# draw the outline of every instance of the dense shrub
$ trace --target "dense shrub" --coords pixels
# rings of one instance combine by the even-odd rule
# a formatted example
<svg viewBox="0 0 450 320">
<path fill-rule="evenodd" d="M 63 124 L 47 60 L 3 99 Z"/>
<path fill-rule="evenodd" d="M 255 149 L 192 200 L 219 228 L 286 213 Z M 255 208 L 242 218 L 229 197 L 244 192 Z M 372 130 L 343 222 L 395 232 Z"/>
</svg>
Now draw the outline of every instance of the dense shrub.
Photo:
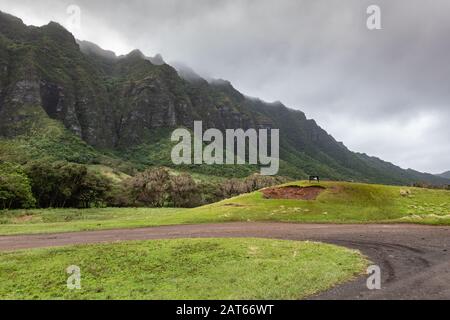
<svg viewBox="0 0 450 320">
<path fill-rule="evenodd" d="M 217 202 L 223 200 L 224 198 L 222 194 L 221 189 L 219 183 L 207 182 L 203 182 L 198 184 L 199 193 L 201 194 L 202 200 L 202 204 L 208 204 Z"/>
<path fill-rule="evenodd" d="M 269 176 L 265 176 L 258 174 L 253 174 L 245 179 L 244 182 L 246 190 L 246 192 L 251 192 L 276 185 L 278 185 L 287 182 L 287 179 L 282 177 Z"/>
<path fill-rule="evenodd" d="M 177 176 L 170 176 L 170 183 L 169 192 L 171 203 L 175 207 L 185 207 L 185 208 L 197 206 L 201 204 L 202 200 L 201 194 L 199 192 L 199 188 L 193 178 L 188 174 L 184 173 Z"/>
<path fill-rule="evenodd" d="M 113 207 L 132 207 L 136 205 L 136 201 L 133 197 L 132 194 L 129 180 L 125 180 L 118 184 L 112 186 L 106 197 L 106 202 L 108 206 Z"/>
<path fill-rule="evenodd" d="M 58 162 L 35 161 L 27 165 L 26 171 L 31 181 L 32 189 L 39 207 L 43 208 L 52 207 L 85 207 L 97 206 L 104 202 L 107 193 L 110 189 L 110 181 L 98 174 L 89 171 L 85 165 L 70 163 L 62 161 Z"/>
<path fill-rule="evenodd" d="M 168 192 L 170 185 L 169 172 L 164 168 L 159 168 L 155 169 L 150 169 L 138 174 L 128 182 L 131 196 L 135 203 L 153 207 L 163 207 L 165 204 L 168 196 Z"/>
<path fill-rule="evenodd" d="M 29 207 L 34 205 L 36 199 L 37 205 L 42 208 L 53 207 L 75 207 L 84 208 L 105 205 L 117 207 L 137 206 L 160 207 L 166 206 L 181 207 L 193 207 L 214 202 L 267 187 L 282 183 L 283 179 L 255 174 L 244 179 L 230 179 L 221 183 L 215 182 L 206 182 L 198 183 L 187 173 L 171 176 L 166 168 L 151 168 L 119 183 L 113 182 L 99 173 L 92 172 L 84 165 L 76 164 L 63 161 L 58 162 L 46 161 L 40 161 L 30 162 L 25 168 L 25 173 L 14 166 L 14 177 L 10 176 L 8 182 L 6 180 L 8 176 L 3 174 L 0 181 L 0 204 L 4 207 Z M 22 200 L 11 200 L 12 195 L 24 196 Z M 28 197 L 25 189 L 28 183 Z M 32 198 L 29 197 L 31 184 Z M 10 190 L 14 188 L 16 188 L 16 192 Z M 9 190 L 4 186 L 9 186 Z M 15 184 L 10 182 L 14 180 Z"/>
<path fill-rule="evenodd" d="M 221 183 L 215 182 L 207 182 L 196 183 L 192 177 L 186 173 L 171 176 L 166 168 L 149 169 L 131 178 L 120 183 L 114 183 L 99 173 L 92 172 L 87 166 L 63 161 L 40 160 L 28 163 L 23 169 L 21 166 L 5 162 L 0 162 L 0 209 L 9 208 L 27 208 L 37 206 L 41 208 L 56 207 L 74 207 L 83 208 L 105 205 L 119 207 L 142 205 L 152 207 L 172 206 L 177 207 L 194 207 L 199 205 L 211 203 L 284 182 L 278 178 L 262 176 L 255 174 L 245 179 L 231 179 Z"/>
<path fill-rule="evenodd" d="M 222 183 L 219 187 L 220 193 L 223 199 L 229 198 L 248 192 L 247 190 L 248 190 L 246 185 L 244 181 L 237 179 L 229 179 Z"/>
<path fill-rule="evenodd" d="M 109 180 L 102 176 L 98 174 L 91 173 L 87 170 L 86 174 L 81 181 L 77 190 L 72 195 L 71 204 L 78 207 L 88 208 L 92 206 L 102 206 L 107 198 L 108 191 L 111 189 L 111 184 Z"/>
<path fill-rule="evenodd" d="M 36 201 L 32 193 L 30 182 L 22 167 L 18 165 L 6 162 L 0 162 L 0 209 L 6 209 L 27 208 L 34 207 Z"/>
<path fill-rule="evenodd" d="M 268 187 L 280 184 L 287 181 L 285 178 L 268 176 L 263 176 L 258 174 L 254 174 L 243 180 L 235 179 L 230 179 L 220 184 L 219 188 L 219 197 L 222 199 L 230 198 L 238 195 L 255 191 Z"/>
</svg>

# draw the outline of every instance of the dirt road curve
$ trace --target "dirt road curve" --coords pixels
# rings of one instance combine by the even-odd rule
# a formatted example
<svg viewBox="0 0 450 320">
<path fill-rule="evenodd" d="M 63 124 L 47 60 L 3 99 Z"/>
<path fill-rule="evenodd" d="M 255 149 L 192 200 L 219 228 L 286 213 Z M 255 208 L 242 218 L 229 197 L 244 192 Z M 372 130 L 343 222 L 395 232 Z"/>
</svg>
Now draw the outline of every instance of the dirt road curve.
<svg viewBox="0 0 450 320">
<path fill-rule="evenodd" d="M 382 275 L 382 290 L 370 291 L 365 287 L 366 278 L 362 277 L 318 296 L 312 299 L 450 299 L 450 227 L 439 227 L 408 225 L 333 225 L 270 223 L 228 223 L 224 224 L 171 226 L 164 227 L 83 232 L 45 235 L 0 236 L 0 252 L 19 249 L 131 240 L 208 237 L 254 237 L 299 240 L 309 240 L 326 242 L 357 249 L 369 257 L 373 262 L 381 267 Z"/>
</svg>

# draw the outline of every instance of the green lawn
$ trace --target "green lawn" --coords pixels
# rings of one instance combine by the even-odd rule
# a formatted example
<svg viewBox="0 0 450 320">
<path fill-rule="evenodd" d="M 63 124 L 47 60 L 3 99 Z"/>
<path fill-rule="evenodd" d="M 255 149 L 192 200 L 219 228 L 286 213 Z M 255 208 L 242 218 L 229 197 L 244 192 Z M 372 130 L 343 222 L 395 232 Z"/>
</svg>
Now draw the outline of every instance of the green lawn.
<svg viewBox="0 0 450 320">
<path fill-rule="evenodd" d="M 308 242 L 254 239 L 181 239 L 177 240 L 142 241 L 95 245 L 89 245 L 0 253 L 0 299 L 299 299 L 327 289 L 335 285 L 351 279 L 364 272 L 368 262 L 359 252 L 331 245 Z M 66 285 L 68 276 L 65 270 L 73 264 L 81 268 L 81 290 L 69 290 Z"/>
<path fill-rule="evenodd" d="M 199 208 L 185 209 L 112 208 L 79 210 L 73 209 L 25 210 L 4 211 L 0 213 L 0 235 L 32 233 L 45 233 L 90 230 L 184 224 L 242 221 L 274 221 L 308 223 L 413 223 L 443 225 L 450 225 L 450 191 L 366 184 L 338 182 L 324 182 L 319 185 L 327 189 L 315 200 L 310 201 L 298 200 L 282 200 L 264 199 L 262 193 L 256 192 Z M 307 181 L 288 184 L 307 186 Z"/>
<path fill-rule="evenodd" d="M 158 226 L 158 225 L 182 223 L 188 209 L 159 208 L 161 209 L 143 208 L 96 208 L 94 209 L 45 209 L 5 211 L 0 214 L 0 235 L 20 234 L 31 233 L 41 233 L 64 232 L 122 228 L 133 228 L 147 226 Z"/>
</svg>

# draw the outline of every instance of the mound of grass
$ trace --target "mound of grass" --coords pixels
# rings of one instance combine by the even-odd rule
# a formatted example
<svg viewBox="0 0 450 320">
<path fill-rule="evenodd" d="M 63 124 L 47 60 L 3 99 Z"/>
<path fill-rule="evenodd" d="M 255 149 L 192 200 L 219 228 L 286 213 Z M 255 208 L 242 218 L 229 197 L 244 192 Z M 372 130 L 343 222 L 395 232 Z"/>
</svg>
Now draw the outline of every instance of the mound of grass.
<svg viewBox="0 0 450 320">
<path fill-rule="evenodd" d="M 78 246 L 53 249 L 39 249 L 0 254 L 0 298 L 5 299 L 299 299 L 316 293 L 348 280 L 363 272 L 368 262 L 359 252 L 336 246 L 316 243 L 274 240 L 251 239 L 181 239 L 171 240 L 128 242 L 112 244 Z M 68 290 L 66 268 L 72 265 L 79 266 L 81 273 L 81 290 Z"/>
<path fill-rule="evenodd" d="M 241 221 L 273 221 L 303 223 L 412 223 L 438 225 L 450 225 L 450 191 L 342 182 L 323 182 L 319 184 L 310 184 L 306 182 L 298 182 L 285 185 L 308 186 L 312 185 L 324 187 L 324 191 L 319 194 L 316 200 L 265 199 L 262 192 L 255 192 L 194 209 L 183 209 L 113 208 L 78 210 L 72 209 L 28 210 L 0 211 L 0 235 L 32 233 L 44 233 L 153 226 Z"/>
<path fill-rule="evenodd" d="M 290 183 L 284 186 L 318 186 L 326 189 L 319 194 L 316 200 L 266 199 L 260 191 L 248 194 L 197 209 L 196 213 L 200 215 L 221 217 L 231 221 L 237 220 L 298 222 L 321 223 L 349 223 L 404 222 L 434 224 L 450 224 L 450 191 L 368 184 L 340 182 L 323 182 L 319 184 L 312 184 L 304 182 Z"/>
</svg>

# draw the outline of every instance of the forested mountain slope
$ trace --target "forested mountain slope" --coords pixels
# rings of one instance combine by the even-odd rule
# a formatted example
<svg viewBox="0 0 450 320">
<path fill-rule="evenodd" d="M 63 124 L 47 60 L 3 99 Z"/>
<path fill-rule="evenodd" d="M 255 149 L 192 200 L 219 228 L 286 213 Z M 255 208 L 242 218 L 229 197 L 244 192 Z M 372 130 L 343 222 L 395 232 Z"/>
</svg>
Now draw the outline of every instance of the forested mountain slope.
<svg viewBox="0 0 450 320">
<path fill-rule="evenodd" d="M 42 27 L 27 26 L 19 19 L 4 13 L 0 14 L 0 159 L 24 163 L 32 158 L 45 157 L 83 163 L 106 163 L 111 166 L 119 165 L 123 162 L 141 168 L 150 165 L 162 165 L 171 166 L 170 157 L 171 144 L 169 138 L 171 130 L 179 126 L 192 127 L 194 120 L 202 120 L 205 128 L 231 129 L 236 128 L 280 128 L 281 165 L 280 174 L 296 178 L 303 178 L 313 173 L 329 179 L 352 180 L 397 184 L 407 184 L 421 181 L 439 184 L 450 184 L 450 180 L 444 178 L 403 169 L 369 156 L 352 152 L 317 125 L 315 121 L 307 119 L 304 113 L 290 109 L 280 103 L 267 103 L 260 100 L 246 97 L 225 80 L 207 81 L 196 75 L 181 68 L 176 69 L 165 63 L 161 56 L 147 58 L 138 50 L 119 57 L 88 42 L 77 42 L 74 36 L 56 22 Z M 208 169 L 193 166 L 185 169 L 211 174 L 230 175 L 245 175 L 255 171 L 253 167 Z"/>
</svg>

